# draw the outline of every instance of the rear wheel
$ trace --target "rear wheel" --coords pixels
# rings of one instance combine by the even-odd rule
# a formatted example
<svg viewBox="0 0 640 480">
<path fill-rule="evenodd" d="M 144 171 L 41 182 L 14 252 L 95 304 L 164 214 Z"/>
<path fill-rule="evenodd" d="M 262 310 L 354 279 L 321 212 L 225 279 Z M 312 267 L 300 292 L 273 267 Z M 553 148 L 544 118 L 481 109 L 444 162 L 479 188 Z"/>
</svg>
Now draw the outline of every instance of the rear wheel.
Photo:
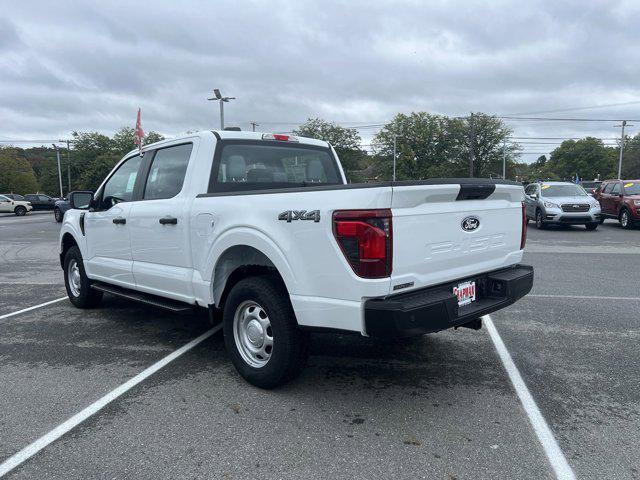
<svg viewBox="0 0 640 480">
<path fill-rule="evenodd" d="M 245 380 L 258 387 L 269 389 L 283 384 L 295 377 L 301 370 L 305 363 L 307 352 L 307 336 L 299 328 L 285 288 L 277 278 L 267 275 L 243 279 L 233 287 L 225 303 L 223 318 L 223 329 L 226 348 L 236 369 Z"/>
<path fill-rule="evenodd" d="M 619 219 L 620 224 L 623 228 L 628 229 L 632 228 L 632 223 L 630 214 L 628 210 L 627 209 L 623 209 L 620 214 Z"/>
<path fill-rule="evenodd" d="M 536 228 L 539 229 L 545 229 L 546 227 L 546 225 L 543 220 L 543 216 L 541 211 L 539 209 L 536 213 Z"/>
<path fill-rule="evenodd" d="M 605 217 L 601 215 L 599 222 L 599 224 L 603 224 L 605 220 Z"/>
<path fill-rule="evenodd" d="M 586 229 L 591 231 L 596 230 L 599 224 L 600 223 L 594 222 L 596 223 L 589 223 L 585 225 Z"/>
<path fill-rule="evenodd" d="M 27 209 L 23 206 L 17 206 L 14 210 L 15 215 L 18 216 L 22 216 L 26 215 L 27 211 Z"/>
<path fill-rule="evenodd" d="M 54 217 L 56 221 L 56 222 L 61 223 L 63 219 L 63 216 L 59 208 L 55 207 L 57 208 L 54 208 Z"/>
<path fill-rule="evenodd" d="M 69 298 L 74 305 L 79 308 L 89 308 L 94 307 L 99 304 L 103 296 L 103 292 L 92 289 L 90 285 L 90 281 L 85 272 L 82 257 L 78 246 L 73 246 L 66 252 L 64 263 L 64 275 L 65 285 Z"/>
</svg>

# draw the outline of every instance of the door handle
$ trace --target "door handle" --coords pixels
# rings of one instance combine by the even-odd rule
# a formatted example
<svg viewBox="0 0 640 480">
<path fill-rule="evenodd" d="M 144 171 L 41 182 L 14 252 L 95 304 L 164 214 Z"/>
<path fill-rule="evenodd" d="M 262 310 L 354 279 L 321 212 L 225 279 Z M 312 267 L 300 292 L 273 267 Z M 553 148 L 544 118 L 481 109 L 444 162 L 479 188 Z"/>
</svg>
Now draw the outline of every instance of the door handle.
<svg viewBox="0 0 640 480">
<path fill-rule="evenodd" d="M 159 219 L 159 223 L 162 225 L 168 225 L 166 224 L 172 225 L 176 225 L 178 221 L 178 219 L 174 217 L 164 217 Z"/>
<path fill-rule="evenodd" d="M 117 218 L 113 218 L 112 222 L 115 224 L 122 224 L 122 225 L 126 224 L 126 219 L 121 217 L 115 217 Z"/>
</svg>

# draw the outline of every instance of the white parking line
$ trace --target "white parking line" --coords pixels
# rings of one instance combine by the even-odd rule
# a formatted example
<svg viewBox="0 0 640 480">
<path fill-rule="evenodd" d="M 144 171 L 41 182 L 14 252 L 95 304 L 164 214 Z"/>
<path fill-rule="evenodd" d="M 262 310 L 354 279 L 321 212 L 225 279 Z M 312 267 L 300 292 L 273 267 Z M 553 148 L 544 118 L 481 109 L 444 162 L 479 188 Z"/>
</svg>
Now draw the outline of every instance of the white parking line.
<svg viewBox="0 0 640 480">
<path fill-rule="evenodd" d="M 222 328 L 222 323 L 199 336 L 160 360 L 84 409 L 9 458 L 0 465 L 0 477 L 5 475 L 74 428 L 137 385 L 214 334 Z"/>
<path fill-rule="evenodd" d="M 14 316 L 46 306 L 65 300 L 68 298 L 67 296 L 63 297 L 30 307 L 14 312 L 8 314 L 0 315 L 0 320 L 2 320 Z"/>
<path fill-rule="evenodd" d="M 533 428 L 558 479 L 563 480 L 575 480 L 575 475 L 559 446 L 553 434 L 533 398 L 513 361 L 489 315 L 485 315 L 483 319 L 495 348 Z"/>
<path fill-rule="evenodd" d="M 598 300 L 610 300 L 623 301 L 627 300 L 636 301 L 640 301 L 640 297 L 629 297 L 607 296 L 595 296 L 573 295 L 564 295 L 542 294 L 528 294 L 527 297 L 542 298 L 566 298 L 575 299 Z"/>
</svg>

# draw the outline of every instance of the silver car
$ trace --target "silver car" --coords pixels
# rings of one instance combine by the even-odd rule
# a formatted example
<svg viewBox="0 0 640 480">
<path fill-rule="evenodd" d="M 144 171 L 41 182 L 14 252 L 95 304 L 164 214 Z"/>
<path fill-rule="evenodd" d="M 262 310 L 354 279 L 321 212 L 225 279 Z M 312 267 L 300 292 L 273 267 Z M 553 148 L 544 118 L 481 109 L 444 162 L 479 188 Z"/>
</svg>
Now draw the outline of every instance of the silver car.
<svg viewBox="0 0 640 480">
<path fill-rule="evenodd" d="M 599 224 L 601 211 L 599 202 L 592 197 L 579 185 L 568 182 L 542 182 L 528 185 L 525 189 L 526 220 L 534 220 L 538 229 L 544 229 L 548 224 L 571 225 L 584 225 L 589 230 L 595 230 Z"/>
</svg>

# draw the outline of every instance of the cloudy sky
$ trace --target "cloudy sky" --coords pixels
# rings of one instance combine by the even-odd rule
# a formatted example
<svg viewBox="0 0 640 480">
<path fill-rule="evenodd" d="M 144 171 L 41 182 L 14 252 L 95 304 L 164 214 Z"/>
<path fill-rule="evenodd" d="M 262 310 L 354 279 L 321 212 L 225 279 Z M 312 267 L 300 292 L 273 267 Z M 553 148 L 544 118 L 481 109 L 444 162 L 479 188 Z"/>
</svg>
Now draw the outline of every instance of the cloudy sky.
<svg viewBox="0 0 640 480">
<path fill-rule="evenodd" d="M 0 24 L 0 140 L 68 138 L 72 130 L 95 130 L 110 134 L 122 125 L 133 125 L 138 105 L 143 110 L 143 127 L 171 136 L 192 129 L 218 128 L 218 105 L 206 100 L 214 87 L 238 99 L 226 105 L 226 124 L 250 128 L 249 122 L 256 121 L 264 131 L 288 131 L 309 117 L 320 117 L 350 126 L 383 123 L 399 112 L 424 111 L 462 116 L 471 111 L 532 116 L 613 119 L 640 119 L 640 1 L 456 2 L 434 1 L 236 1 L 118 1 L 82 2 L 21 0 L 3 2 Z M 508 120 L 518 137 L 577 137 L 589 134 L 608 139 L 620 134 L 614 122 L 568 122 Z M 526 151 L 537 152 L 554 148 L 547 145 L 526 145 Z M 360 131 L 366 143 L 376 129 L 364 128 Z M 630 133 L 640 132 L 640 122 L 636 122 Z M 538 154 L 532 153 L 524 159 L 531 160 Z"/>
</svg>

